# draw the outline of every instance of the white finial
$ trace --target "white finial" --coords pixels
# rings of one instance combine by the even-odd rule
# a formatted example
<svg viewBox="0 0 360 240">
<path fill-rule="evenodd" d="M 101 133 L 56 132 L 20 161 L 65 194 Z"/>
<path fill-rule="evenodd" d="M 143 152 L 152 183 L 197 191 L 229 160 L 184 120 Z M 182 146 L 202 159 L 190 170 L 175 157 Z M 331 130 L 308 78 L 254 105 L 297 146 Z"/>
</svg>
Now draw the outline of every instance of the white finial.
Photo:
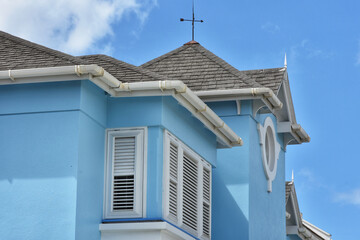
<svg viewBox="0 0 360 240">
<path fill-rule="evenodd" d="M 294 171 L 292 169 L 292 183 L 294 183 Z"/>
<path fill-rule="evenodd" d="M 287 60 L 286 53 L 285 53 L 284 66 L 286 69 L 287 67 Z"/>
</svg>

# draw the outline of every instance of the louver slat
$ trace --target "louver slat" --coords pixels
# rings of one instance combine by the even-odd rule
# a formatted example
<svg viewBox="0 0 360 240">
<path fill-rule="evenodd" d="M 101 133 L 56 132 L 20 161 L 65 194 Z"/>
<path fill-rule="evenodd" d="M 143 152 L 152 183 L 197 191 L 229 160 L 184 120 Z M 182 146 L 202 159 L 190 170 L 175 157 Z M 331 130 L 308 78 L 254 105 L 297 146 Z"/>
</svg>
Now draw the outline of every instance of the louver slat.
<svg viewBox="0 0 360 240">
<path fill-rule="evenodd" d="M 210 171 L 205 168 L 203 168 L 203 220 L 202 218 L 203 224 L 203 235 L 207 237 L 210 237 Z"/>
<path fill-rule="evenodd" d="M 183 223 L 188 227 L 196 231 L 197 231 L 197 221 L 198 221 L 197 217 L 198 213 L 197 204 L 197 189 L 198 181 L 197 183 L 198 176 L 197 167 L 196 163 L 184 154 L 183 161 L 183 176 L 184 180 L 183 189 Z"/>
<path fill-rule="evenodd" d="M 203 174 L 203 196 L 206 201 L 210 202 L 210 172 L 206 169 L 204 169 Z"/>
<path fill-rule="evenodd" d="M 203 205 L 203 234 L 208 237 L 210 236 L 210 208 L 208 204 L 204 202 Z"/>
<path fill-rule="evenodd" d="M 169 213 L 172 217 L 177 218 L 177 190 L 178 160 L 178 148 L 174 145 L 171 142 L 170 147 L 170 181 L 169 200 Z"/>
<path fill-rule="evenodd" d="M 133 210 L 134 206 L 134 189 L 135 185 L 134 181 L 135 165 L 135 137 L 115 137 L 114 142 L 114 151 L 113 162 L 114 166 L 113 171 L 113 211 Z"/>
</svg>

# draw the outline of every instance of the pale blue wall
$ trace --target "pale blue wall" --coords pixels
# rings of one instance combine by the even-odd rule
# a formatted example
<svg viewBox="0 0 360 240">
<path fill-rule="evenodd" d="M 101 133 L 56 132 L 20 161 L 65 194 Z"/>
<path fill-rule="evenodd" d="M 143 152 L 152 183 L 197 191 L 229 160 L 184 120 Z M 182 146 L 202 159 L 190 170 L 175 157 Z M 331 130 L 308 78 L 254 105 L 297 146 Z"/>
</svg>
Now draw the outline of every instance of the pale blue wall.
<svg viewBox="0 0 360 240">
<path fill-rule="evenodd" d="M 257 127 L 258 122 L 262 123 L 267 115 L 257 116 L 255 120 L 252 116 L 252 106 L 251 101 L 242 101 L 241 106 L 241 116 L 237 115 L 236 106 L 235 102 L 224 102 L 210 103 L 208 104 L 237 134 L 243 138 L 244 142 L 243 146 L 230 149 L 218 150 L 217 166 L 213 171 L 213 194 L 213 204 L 212 227 L 213 239 L 248 239 L 255 240 L 262 239 L 273 240 L 285 239 L 286 234 L 285 221 L 285 167 L 284 152 L 281 151 L 278 163 L 277 175 L 273 183 L 273 192 L 267 193 L 267 183 L 262 164 L 261 151 Z M 282 144 L 281 135 L 278 140 Z"/>
<path fill-rule="evenodd" d="M 286 233 L 285 208 L 285 155 L 283 150 L 281 150 L 277 164 L 277 172 L 275 180 L 272 183 L 272 193 L 267 193 L 267 180 L 264 173 L 261 155 L 261 149 L 259 143 L 259 136 L 257 132 L 257 121 L 252 121 L 250 126 L 252 134 L 250 141 L 251 148 L 250 171 L 250 225 L 250 239 L 259 239 L 278 240 L 285 239 Z M 272 118 L 276 131 L 276 118 L 271 114 L 265 114 L 257 117 L 256 119 L 262 126 L 266 117 L 269 116 Z M 278 136 L 277 137 L 278 142 L 282 145 L 282 138 Z"/>
<path fill-rule="evenodd" d="M 299 236 L 295 235 L 287 235 L 286 240 L 302 240 Z"/>
<path fill-rule="evenodd" d="M 106 109 L 107 99 L 103 91 L 89 81 L 83 81 L 81 82 L 79 123 L 78 152 L 77 187 L 76 210 L 76 240 L 100 240 L 99 224 L 102 220 L 104 176 L 104 156 L 106 119 L 107 107 Z"/>
<path fill-rule="evenodd" d="M 65 82 L 0 86 L 0 191 L 1 195 L 0 204 L 7 207 L 0 216 L 0 239 L 95 239 L 100 239 L 99 224 L 102 220 L 104 173 L 105 128 L 148 126 L 147 209 L 146 218 L 162 218 L 163 131 L 167 129 L 213 165 L 216 166 L 216 137 L 172 97 L 112 98 L 104 94 L 104 92 L 89 81 L 71 81 Z"/>
<path fill-rule="evenodd" d="M 70 82 L 64 84 L 60 83 L 48 84 L 26 85 L 4 86 L 0 87 L 0 201 L 2 208 L 0 216 L 0 239 L 14 240 L 23 239 L 43 239 L 66 240 L 75 238 L 75 220 L 77 183 L 76 179 L 78 167 L 77 162 L 78 157 L 79 113 L 76 109 L 79 107 L 79 89 L 80 83 Z"/>
<path fill-rule="evenodd" d="M 163 137 L 164 129 L 168 130 L 212 164 L 216 165 L 216 139 L 215 135 L 205 128 L 203 124 L 193 116 L 172 97 L 145 97 L 123 98 L 110 98 L 108 99 L 107 118 L 107 127 L 111 128 L 148 126 L 148 145 L 147 158 L 148 162 L 147 179 L 147 201 L 146 218 L 162 218 L 162 189 L 163 185 L 162 181 L 163 169 Z"/>
</svg>

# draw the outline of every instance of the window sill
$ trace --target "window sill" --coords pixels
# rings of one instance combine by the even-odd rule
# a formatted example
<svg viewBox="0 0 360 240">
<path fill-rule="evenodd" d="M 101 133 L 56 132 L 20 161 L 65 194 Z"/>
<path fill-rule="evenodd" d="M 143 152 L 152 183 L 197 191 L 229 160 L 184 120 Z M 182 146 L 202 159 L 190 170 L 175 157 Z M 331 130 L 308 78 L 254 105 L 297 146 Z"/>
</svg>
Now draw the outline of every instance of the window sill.
<svg viewBox="0 0 360 240">
<path fill-rule="evenodd" d="M 123 239 L 133 240 L 137 239 L 148 240 L 152 239 L 157 240 L 163 239 L 170 240 L 178 240 L 182 239 L 187 240 L 192 240 L 196 239 L 168 223 L 163 221 L 159 221 L 157 222 L 137 222 L 115 223 L 105 223 L 99 225 L 99 229 L 101 232 L 101 240 L 110 240 L 121 237 Z"/>
</svg>

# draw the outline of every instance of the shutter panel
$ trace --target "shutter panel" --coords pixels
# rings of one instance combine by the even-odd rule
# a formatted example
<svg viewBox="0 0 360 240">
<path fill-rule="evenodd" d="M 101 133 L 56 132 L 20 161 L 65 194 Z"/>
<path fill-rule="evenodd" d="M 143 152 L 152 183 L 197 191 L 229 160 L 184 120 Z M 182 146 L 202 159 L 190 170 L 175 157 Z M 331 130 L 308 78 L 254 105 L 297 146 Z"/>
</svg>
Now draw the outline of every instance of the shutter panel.
<svg viewBox="0 0 360 240">
<path fill-rule="evenodd" d="M 203 235 L 207 237 L 210 237 L 210 186 L 210 171 L 205 168 L 203 170 Z"/>
<path fill-rule="evenodd" d="M 169 166 L 170 168 L 169 197 L 169 215 L 177 219 L 177 200 L 178 176 L 178 148 L 174 144 L 170 143 L 170 158 L 169 156 L 170 162 Z"/>
<path fill-rule="evenodd" d="M 188 227 L 196 231 L 197 231 L 198 213 L 197 201 L 198 193 L 198 177 L 197 164 L 190 158 L 184 154 L 183 159 L 183 224 Z"/>
<path fill-rule="evenodd" d="M 135 171 L 135 137 L 114 137 L 113 156 L 113 182 L 112 203 L 113 211 L 134 210 L 134 193 L 135 183 L 134 179 Z"/>
</svg>

